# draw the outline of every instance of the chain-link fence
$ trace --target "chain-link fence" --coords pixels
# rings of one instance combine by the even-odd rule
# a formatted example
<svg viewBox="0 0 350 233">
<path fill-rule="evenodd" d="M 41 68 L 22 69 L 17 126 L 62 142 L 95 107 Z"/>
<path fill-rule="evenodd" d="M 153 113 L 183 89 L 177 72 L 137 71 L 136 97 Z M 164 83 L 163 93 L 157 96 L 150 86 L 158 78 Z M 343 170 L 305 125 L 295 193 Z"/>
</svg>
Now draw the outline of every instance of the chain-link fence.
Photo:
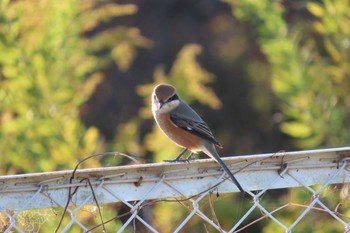
<svg viewBox="0 0 350 233">
<path fill-rule="evenodd" d="M 295 152 L 282 152 L 271 154 L 240 156 L 224 158 L 225 163 L 233 172 L 247 193 L 239 195 L 237 188 L 214 161 L 208 159 L 194 160 L 189 163 L 167 163 L 147 164 L 72 171 L 64 171 L 19 175 L 0 177 L 0 232 L 210 232 L 257 232 L 260 223 L 264 221 L 265 226 L 271 223 L 276 232 L 312 232 L 304 228 L 313 229 L 315 221 L 322 227 L 327 227 L 327 222 L 340 232 L 348 232 L 350 227 L 350 210 L 345 211 L 341 200 L 346 199 L 347 189 L 343 184 L 350 182 L 349 166 L 350 148 L 331 149 Z M 293 203 L 289 200 L 281 201 L 289 188 L 299 190 L 298 194 L 306 196 L 301 203 Z M 256 227 L 254 231 L 249 229 Z"/>
</svg>

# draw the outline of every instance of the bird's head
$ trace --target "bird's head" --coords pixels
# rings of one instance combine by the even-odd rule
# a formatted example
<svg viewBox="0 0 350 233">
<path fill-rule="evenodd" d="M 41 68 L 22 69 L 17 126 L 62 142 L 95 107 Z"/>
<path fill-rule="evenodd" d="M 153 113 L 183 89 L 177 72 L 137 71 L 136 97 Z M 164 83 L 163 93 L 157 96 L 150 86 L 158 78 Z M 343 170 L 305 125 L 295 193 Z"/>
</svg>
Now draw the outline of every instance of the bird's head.
<svg viewBox="0 0 350 233">
<path fill-rule="evenodd" d="M 158 84 L 154 89 L 152 96 L 152 109 L 154 112 L 161 113 L 167 113 L 171 111 L 177 107 L 180 104 L 180 100 L 176 93 L 176 89 L 172 85 L 164 84 Z"/>
</svg>

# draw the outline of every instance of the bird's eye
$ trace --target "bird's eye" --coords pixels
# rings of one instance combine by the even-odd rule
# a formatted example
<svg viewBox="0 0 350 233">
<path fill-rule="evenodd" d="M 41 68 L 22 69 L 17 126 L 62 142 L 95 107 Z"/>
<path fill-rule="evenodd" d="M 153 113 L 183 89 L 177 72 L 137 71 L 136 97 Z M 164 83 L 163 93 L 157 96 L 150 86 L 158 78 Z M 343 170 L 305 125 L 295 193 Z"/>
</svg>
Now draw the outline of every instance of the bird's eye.
<svg viewBox="0 0 350 233">
<path fill-rule="evenodd" d="M 172 100 L 177 100 L 178 98 L 179 97 L 175 94 L 167 100 L 167 102 L 174 101 Z"/>
</svg>

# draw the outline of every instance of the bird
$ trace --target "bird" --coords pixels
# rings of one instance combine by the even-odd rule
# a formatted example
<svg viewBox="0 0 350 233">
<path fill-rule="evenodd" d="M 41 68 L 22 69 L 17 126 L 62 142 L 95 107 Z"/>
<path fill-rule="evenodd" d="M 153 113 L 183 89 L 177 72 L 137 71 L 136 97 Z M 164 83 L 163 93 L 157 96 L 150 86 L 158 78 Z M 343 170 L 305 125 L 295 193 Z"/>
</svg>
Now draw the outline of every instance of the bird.
<svg viewBox="0 0 350 233">
<path fill-rule="evenodd" d="M 216 147 L 222 148 L 221 144 L 217 141 L 208 126 L 196 112 L 192 108 L 179 98 L 179 97 L 174 86 L 167 84 L 160 84 L 154 87 L 152 95 L 152 113 L 157 124 L 161 131 L 176 144 L 184 149 L 174 161 L 179 161 L 184 153 L 188 150 L 192 151 L 189 157 L 191 157 L 193 153 L 203 152 L 219 164 L 229 176 L 234 183 L 243 194 L 244 190 L 232 173 L 220 157 L 216 150 Z"/>
</svg>

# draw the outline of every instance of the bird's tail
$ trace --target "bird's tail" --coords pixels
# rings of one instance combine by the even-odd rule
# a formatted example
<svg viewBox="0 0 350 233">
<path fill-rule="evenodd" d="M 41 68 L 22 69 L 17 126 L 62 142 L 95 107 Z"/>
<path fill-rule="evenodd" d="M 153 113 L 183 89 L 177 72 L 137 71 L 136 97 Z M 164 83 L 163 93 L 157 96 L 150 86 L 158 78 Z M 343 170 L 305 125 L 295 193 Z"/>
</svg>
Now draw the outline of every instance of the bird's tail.
<svg viewBox="0 0 350 233">
<path fill-rule="evenodd" d="M 205 146 L 205 148 L 203 148 L 203 152 L 207 154 L 210 157 L 216 160 L 219 164 L 229 176 L 234 183 L 243 194 L 244 192 L 244 191 L 242 187 L 229 169 L 224 162 L 223 162 L 221 158 L 217 152 L 215 148 L 212 144 Z"/>
</svg>

